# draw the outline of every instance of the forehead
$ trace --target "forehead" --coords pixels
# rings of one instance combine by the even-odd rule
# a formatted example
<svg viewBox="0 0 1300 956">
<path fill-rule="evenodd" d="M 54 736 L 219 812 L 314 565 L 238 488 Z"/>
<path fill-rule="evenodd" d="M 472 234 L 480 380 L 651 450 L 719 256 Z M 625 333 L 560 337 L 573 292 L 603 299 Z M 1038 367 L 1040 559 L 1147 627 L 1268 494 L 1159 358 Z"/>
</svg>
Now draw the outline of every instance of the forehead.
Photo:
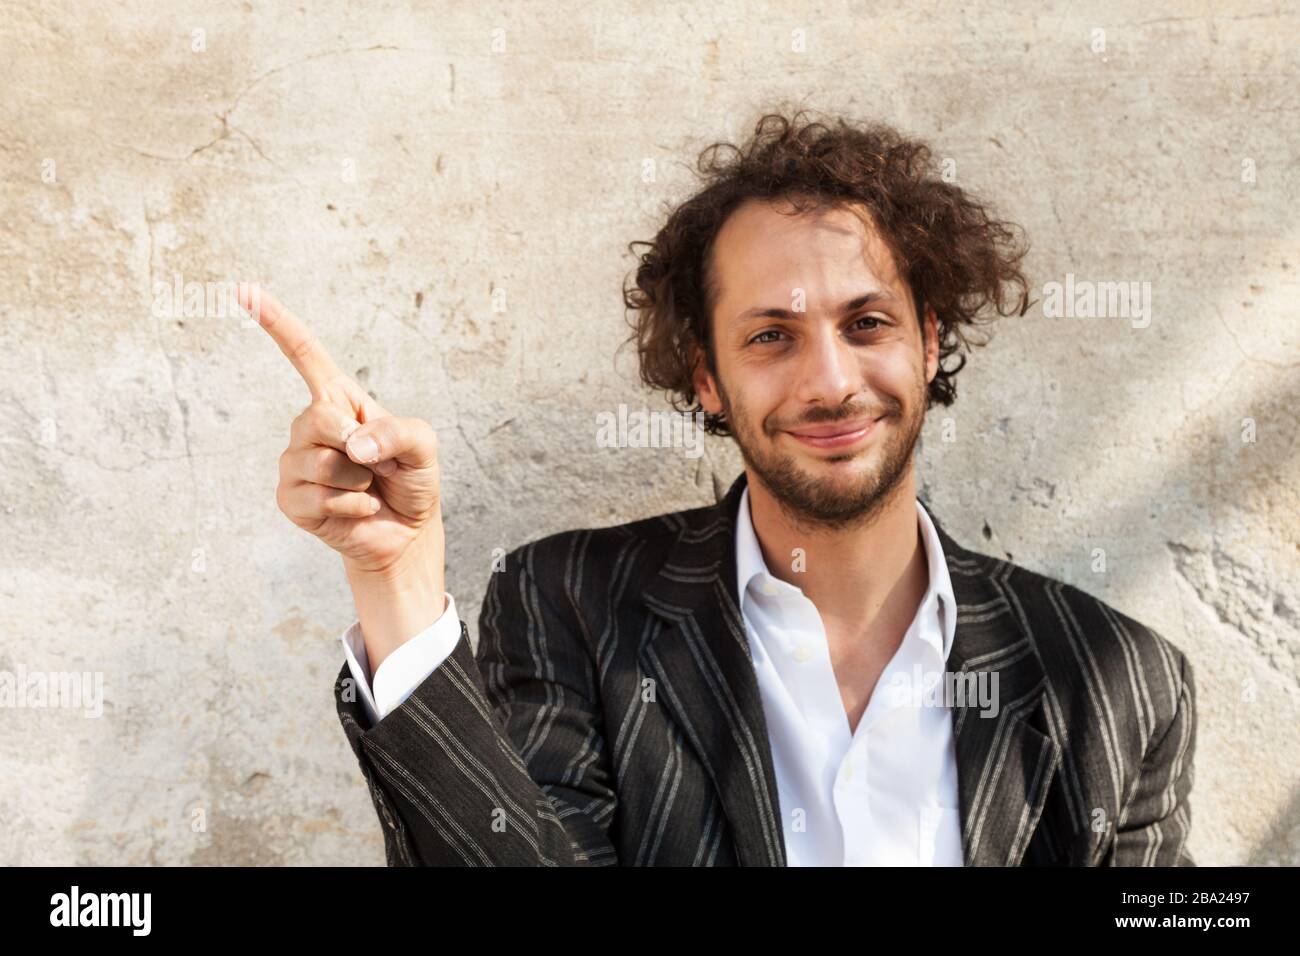
<svg viewBox="0 0 1300 956">
<path fill-rule="evenodd" d="M 747 200 L 731 214 L 720 229 L 714 242 L 712 271 L 718 305 L 728 302 L 739 304 L 756 298 L 772 299 L 775 306 L 788 299 L 793 288 L 803 288 L 809 297 L 832 296 L 869 287 L 889 289 L 902 297 L 906 288 L 893 256 L 864 207 L 839 206 L 793 214 L 789 206 L 779 201 Z"/>
</svg>

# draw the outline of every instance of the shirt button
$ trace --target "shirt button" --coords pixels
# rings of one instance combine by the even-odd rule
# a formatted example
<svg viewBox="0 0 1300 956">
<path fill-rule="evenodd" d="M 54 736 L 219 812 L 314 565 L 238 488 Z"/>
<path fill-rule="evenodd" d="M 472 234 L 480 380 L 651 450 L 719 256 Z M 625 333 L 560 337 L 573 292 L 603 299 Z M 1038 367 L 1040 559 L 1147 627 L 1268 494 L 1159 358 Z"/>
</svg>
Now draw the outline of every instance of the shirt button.
<svg viewBox="0 0 1300 956">
<path fill-rule="evenodd" d="M 843 766 L 841 775 L 843 780 L 847 781 L 852 778 L 854 770 L 854 765 L 852 760 L 848 760 Z"/>
<path fill-rule="evenodd" d="M 808 646 L 804 644 L 800 644 L 793 652 L 793 656 L 796 661 L 801 663 L 807 661 L 811 656 L 811 651 Z"/>
<path fill-rule="evenodd" d="M 774 595 L 777 593 L 777 589 L 773 582 L 769 579 L 764 579 L 762 586 L 763 593 L 770 595 Z"/>
</svg>

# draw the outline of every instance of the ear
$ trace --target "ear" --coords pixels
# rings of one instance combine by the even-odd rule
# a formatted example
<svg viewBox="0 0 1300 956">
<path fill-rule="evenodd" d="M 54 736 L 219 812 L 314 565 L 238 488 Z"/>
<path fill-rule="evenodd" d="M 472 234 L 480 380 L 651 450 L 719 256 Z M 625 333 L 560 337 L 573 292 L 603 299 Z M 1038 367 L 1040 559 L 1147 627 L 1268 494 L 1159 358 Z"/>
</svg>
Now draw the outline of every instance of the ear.
<svg viewBox="0 0 1300 956">
<path fill-rule="evenodd" d="M 692 366 L 691 383 L 703 410 L 711 414 L 720 414 L 723 408 L 712 373 L 708 369 L 704 353 L 698 342 L 694 342 L 691 347 L 691 358 Z"/>
<path fill-rule="evenodd" d="M 924 339 L 925 370 L 927 383 L 932 382 L 937 374 L 939 366 L 939 336 L 937 316 L 933 308 L 927 305 L 925 322 L 923 327 Z"/>
</svg>

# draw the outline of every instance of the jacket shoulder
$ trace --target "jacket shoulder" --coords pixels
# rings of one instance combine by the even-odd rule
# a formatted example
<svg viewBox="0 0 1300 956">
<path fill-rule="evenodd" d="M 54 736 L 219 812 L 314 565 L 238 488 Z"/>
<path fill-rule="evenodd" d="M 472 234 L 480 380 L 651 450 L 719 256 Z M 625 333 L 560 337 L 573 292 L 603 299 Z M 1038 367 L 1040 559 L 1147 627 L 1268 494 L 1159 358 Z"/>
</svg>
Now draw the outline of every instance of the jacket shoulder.
<svg viewBox="0 0 1300 956">
<path fill-rule="evenodd" d="M 1134 657 L 1146 669 L 1170 669 L 1175 676 L 1182 668 L 1186 659 L 1182 651 L 1158 631 L 1080 587 L 1004 560 L 991 558 L 1010 592 L 1020 600 L 1035 642 L 1042 650 L 1051 651 L 1050 644 L 1065 645 L 1056 649 L 1057 656 L 1063 652 L 1084 663 L 1090 658 L 1106 670 Z"/>
<path fill-rule="evenodd" d="M 1193 669 L 1185 653 L 1158 631 L 1080 587 L 1002 559 L 981 555 L 1039 656 L 1066 730 L 1074 735 L 1099 731 L 1114 743 L 1126 738 L 1142 752 L 1160 739 L 1173 722 L 1181 703 L 1188 698 Z"/>
<path fill-rule="evenodd" d="M 505 554 L 503 575 L 493 575 L 493 582 L 512 583 L 515 575 L 523 575 L 559 617 L 574 625 L 601 622 L 620 611 L 627 601 L 636 601 L 645 586 L 659 573 L 682 532 L 708 524 L 717 506 L 703 506 L 670 512 L 608 526 L 582 527 L 555 532 L 528 541 Z"/>
</svg>

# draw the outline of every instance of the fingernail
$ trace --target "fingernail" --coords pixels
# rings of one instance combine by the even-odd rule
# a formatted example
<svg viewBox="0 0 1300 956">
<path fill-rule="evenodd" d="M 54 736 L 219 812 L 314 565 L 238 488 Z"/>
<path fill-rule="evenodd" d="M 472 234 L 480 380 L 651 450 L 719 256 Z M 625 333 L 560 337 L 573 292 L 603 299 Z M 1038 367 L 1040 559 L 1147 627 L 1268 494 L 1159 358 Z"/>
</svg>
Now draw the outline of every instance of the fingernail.
<svg viewBox="0 0 1300 956">
<path fill-rule="evenodd" d="M 346 443 L 348 439 L 356 429 L 360 427 L 360 423 L 356 421 L 353 421 L 346 424 L 343 429 L 341 436 L 341 439 Z"/>
<path fill-rule="evenodd" d="M 379 450 L 377 444 L 371 436 L 362 436 L 354 440 L 348 442 L 348 449 L 355 459 L 363 463 L 375 462 L 379 455 Z"/>
<path fill-rule="evenodd" d="M 381 501 L 377 498 L 371 497 L 371 506 L 370 510 L 372 514 L 376 513 L 381 507 Z"/>
</svg>

